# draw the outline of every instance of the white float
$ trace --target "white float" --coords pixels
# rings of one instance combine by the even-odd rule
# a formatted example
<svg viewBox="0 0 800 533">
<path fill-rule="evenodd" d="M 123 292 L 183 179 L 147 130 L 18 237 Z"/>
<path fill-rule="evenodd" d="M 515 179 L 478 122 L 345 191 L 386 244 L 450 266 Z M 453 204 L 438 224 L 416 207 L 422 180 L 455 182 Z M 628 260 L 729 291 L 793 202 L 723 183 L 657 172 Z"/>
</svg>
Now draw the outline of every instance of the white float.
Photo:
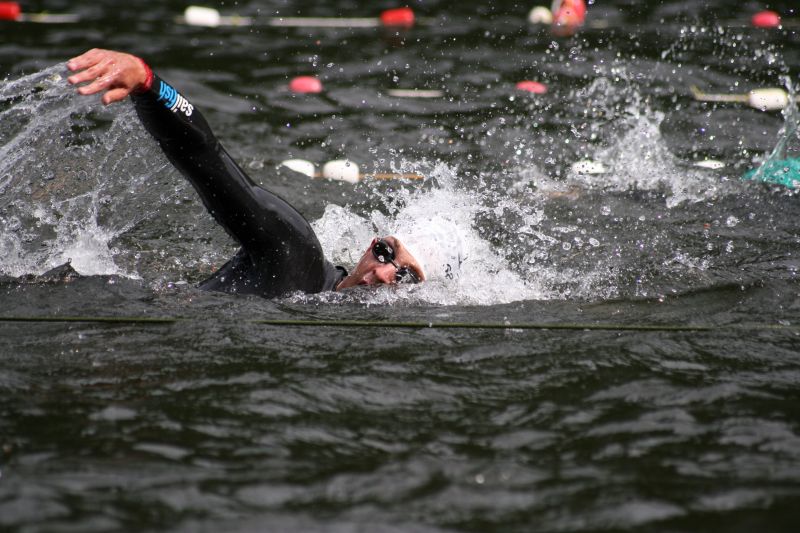
<svg viewBox="0 0 800 533">
<path fill-rule="evenodd" d="M 198 6 L 188 6 L 184 13 L 184 22 L 189 25 L 195 26 L 216 27 L 220 25 L 221 21 L 221 15 L 216 9 Z"/>
<path fill-rule="evenodd" d="M 438 98 L 444 96 L 444 92 L 440 90 L 412 89 L 390 89 L 386 91 L 389 96 L 403 98 Z"/>
<path fill-rule="evenodd" d="M 299 159 L 291 159 L 282 161 L 279 166 L 283 166 L 312 178 L 316 176 L 316 169 L 315 164 L 307 160 Z"/>
<path fill-rule="evenodd" d="M 326 163 L 325 164 L 322 169 L 322 175 L 324 179 L 343 181 L 350 183 L 357 183 L 360 179 L 360 171 L 358 165 L 350 160 L 333 160 Z"/>
<path fill-rule="evenodd" d="M 706 160 L 698 161 L 694 163 L 694 167 L 698 167 L 713 170 L 718 170 L 723 168 L 726 166 L 724 162 L 717 160 L 708 159 Z"/>
<path fill-rule="evenodd" d="M 529 13 L 528 20 L 530 24 L 539 25 L 537 24 L 548 25 L 552 24 L 553 20 L 553 15 L 551 10 L 546 7 L 542 6 L 535 6 Z"/>
<path fill-rule="evenodd" d="M 748 93 L 748 105 L 754 108 L 764 111 L 769 110 L 771 111 L 784 109 L 789 104 L 789 97 L 785 90 L 777 88 L 766 88 L 762 89 L 757 89 L 753 90 Z"/>
<path fill-rule="evenodd" d="M 789 104 L 790 100 L 789 94 L 781 88 L 763 88 L 755 89 L 745 94 L 717 94 L 705 93 L 695 86 L 691 86 L 690 89 L 693 96 L 697 101 L 709 102 L 732 103 L 742 103 L 763 111 L 769 111 L 782 110 Z M 795 97 L 795 101 L 800 101 L 800 98 Z"/>
</svg>

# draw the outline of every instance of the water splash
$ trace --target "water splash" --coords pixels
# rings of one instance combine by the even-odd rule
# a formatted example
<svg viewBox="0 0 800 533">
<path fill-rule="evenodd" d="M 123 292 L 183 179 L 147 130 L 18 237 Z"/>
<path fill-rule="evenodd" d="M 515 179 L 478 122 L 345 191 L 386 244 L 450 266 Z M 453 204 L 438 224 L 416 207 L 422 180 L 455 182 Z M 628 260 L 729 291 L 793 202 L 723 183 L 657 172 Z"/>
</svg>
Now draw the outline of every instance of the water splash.
<svg viewBox="0 0 800 533">
<path fill-rule="evenodd" d="M 119 267 L 115 261 L 114 240 L 150 212 L 145 206 L 151 198 L 141 190 L 147 178 L 165 166 L 167 161 L 159 155 L 154 142 L 145 134 L 130 104 L 116 105 L 112 112 L 100 108 L 96 99 L 78 96 L 65 79 L 66 67 L 61 63 L 13 81 L 5 81 L 0 88 L 0 273 L 13 276 L 41 272 L 68 261 L 82 274 L 110 274 L 137 275 Z"/>
<path fill-rule="evenodd" d="M 569 180 L 581 186 L 621 191 L 630 190 L 652 191 L 663 190 L 667 207 L 674 207 L 684 202 L 697 202 L 715 198 L 729 190 L 717 176 L 691 167 L 671 153 L 660 132 L 660 126 L 663 116 L 661 113 L 643 114 L 632 119 L 614 143 L 607 147 L 599 149 L 591 158 L 602 163 L 610 170 L 606 175 L 583 175 L 573 172 L 569 176 Z"/>
<path fill-rule="evenodd" d="M 568 242 L 592 248 L 600 243 L 590 236 L 583 241 L 564 228 L 544 229 L 545 217 L 541 207 L 551 193 L 522 187 L 520 175 L 502 176 L 486 176 L 473 188 L 466 186 L 457 169 L 440 163 L 427 171 L 428 187 L 393 191 L 385 209 L 362 212 L 351 206 L 329 205 L 322 217 L 313 224 L 327 255 L 334 263 L 353 266 L 374 236 L 398 235 L 416 251 L 422 250 L 422 263 L 431 278 L 426 283 L 415 286 L 402 286 L 393 291 L 379 290 L 354 291 L 353 299 L 370 304 L 404 301 L 443 305 L 490 305 L 524 300 L 557 299 L 572 297 L 597 298 L 616 291 L 599 261 L 587 270 L 575 263 L 570 268 L 552 260 L 552 250 L 562 251 Z M 457 268 L 449 261 L 451 269 L 435 264 L 442 258 L 461 258 Z M 430 249 L 446 249 L 443 253 L 431 254 Z M 505 186 L 509 183 L 518 187 L 516 191 Z M 488 186 L 485 180 L 492 180 L 495 186 Z M 531 179 L 539 174 L 524 174 Z"/>
<path fill-rule="evenodd" d="M 693 168 L 672 154 L 659 129 L 665 114 L 651 110 L 633 84 L 616 85 L 605 78 L 600 78 L 569 100 L 591 102 L 600 118 L 585 127 L 598 141 L 588 144 L 592 158 L 603 163 L 610 171 L 602 175 L 586 175 L 567 171 L 565 179 L 543 170 L 527 151 L 521 151 L 515 159 L 517 166 L 506 171 L 487 171 L 471 180 L 457 168 L 440 163 L 427 170 L 428 186 L 413 190 L 394 190 L 391 198 L 384 199 L 383 208 L 362 213 L 353 206 L 329 206 L 315 227 L 330 259 L 339 264 L 354 265 L 373 236 L 395 234 L 417 240 L 433 236 L 434 248 L 458 246 L 464 259 L 455 276 L 438 275 L 424 286 L 358 293 L 355 299 L 370 304 L 404 300 L 445 305 L 490 305 L 523 300 L 554 299 L 608 299 L 627 291 L 643 298 L 650 295 L 661 271 L 673 267 L 669 253 L 659 265 L 636 266 L 632 258 L 645 258 L 653 252 L 666 253 L 671 247 L 662 230 L 652 234 L 660 214 L 651 212 L 715 199 L 738 189 L 715 174 Z M 635 238 L 621 245 L 608 230 L 608 223 L 619 224 L 625 221 Z M 655 205 L 637 205 L 627 195 L 643 191 L 653 194 Z M 702 275 L 695 266 L 686 264 L 694 277 Z M 605 198 L 610 204 L 595 203 Z M 450 229 L 430 231 L 429 227 Z"/>
<path fill-rule="evenodd" d="M 587 88 L 577 91 L 571 98 L 592 102 L 594 113 L 606 118 L 592 122 L 590 130 L 599 138 L 604 139 L 588 155 L 589 159 L 600 163 L 609 170 L 601 174 L 588 174 L 572 169 L 567 175 L 567 183 L 582 188 L 621 191 L 633 190 L 648 191 L 663 191 L 666 205 L 671 208 L 685 202 L 696 202 L 714 198 L 728 190 L 717 176 L 689 166 L 672 153 L 661 132 L 661 125 L 665 118 L 665 113 L 652 110 L 649 104 L 644 101 L 637 87 L 626 82 L 620 88 L 604 77 L 596 78 Z"/>
</svg>

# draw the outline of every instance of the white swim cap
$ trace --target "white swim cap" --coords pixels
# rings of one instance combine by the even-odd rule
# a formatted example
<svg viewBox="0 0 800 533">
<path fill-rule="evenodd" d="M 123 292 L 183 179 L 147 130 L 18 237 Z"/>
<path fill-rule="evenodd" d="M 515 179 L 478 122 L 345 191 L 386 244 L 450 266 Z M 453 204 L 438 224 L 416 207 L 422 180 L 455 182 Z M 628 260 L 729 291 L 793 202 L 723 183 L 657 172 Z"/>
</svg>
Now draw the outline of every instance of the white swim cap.
<svg viewBox="0 0 800 533">
<path fill-rule="evenodd" d="M 421 264 L 425 277 L 430 280 L 437 279 L 455 279 L 459 277 L 461 265 L 465 259 L 464 241 L 458 227 L 452 222 L 439 217 L 428 220 L 416 220 L 408 224 L 402 224 L 394 235 L 417 261 Z"/>
</svg>

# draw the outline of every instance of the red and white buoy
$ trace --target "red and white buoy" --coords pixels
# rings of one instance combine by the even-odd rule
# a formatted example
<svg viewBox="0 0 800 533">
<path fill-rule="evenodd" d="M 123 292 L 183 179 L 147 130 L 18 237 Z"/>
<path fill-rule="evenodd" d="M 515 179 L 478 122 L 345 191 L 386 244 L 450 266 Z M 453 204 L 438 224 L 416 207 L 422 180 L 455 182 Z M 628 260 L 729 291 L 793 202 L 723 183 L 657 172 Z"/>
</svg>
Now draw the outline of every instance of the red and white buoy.
<svg viewBox="0 0 800 533">
<path fill-rule="evenodd" d="M 39 13 L 30 14 L 22 12 L 19 2 L 0 2 L 0 20 L 22 22 L 45 23 L 73 23 L 79 21 L 79 16 L 75 14 L 61 14 Z"/>
<path fill-rule="evenodd" d="M 385 10 L 376 17 L 283 17 L 279 16 L 263 18 L 240 16 L 224 16 L 217 10 L 213 8 L 197 6 L 190 6 L 185 9 L 183 17 L 178 17 L 178 21 L 188 25 L 206 27 L 233 26 L 250 26 L 260 24 L 277 27 L 324 28 L 366 28 L 379 27 L 408 29 L 420 22 L 411 8 L 404 7 Z M 423 23 L 431 22 L 424 19 Z"/>
</svg>

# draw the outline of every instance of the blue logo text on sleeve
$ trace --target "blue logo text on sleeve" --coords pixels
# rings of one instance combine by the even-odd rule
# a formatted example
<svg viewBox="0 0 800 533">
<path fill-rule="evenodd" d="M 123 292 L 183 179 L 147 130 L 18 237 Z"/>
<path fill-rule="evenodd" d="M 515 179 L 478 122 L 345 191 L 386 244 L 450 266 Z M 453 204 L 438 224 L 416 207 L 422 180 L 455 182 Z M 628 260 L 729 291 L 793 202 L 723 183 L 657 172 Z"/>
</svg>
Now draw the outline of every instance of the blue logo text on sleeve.
<svg viewBox="0 0 800 533">
<path fill-rule="evenodd" d="M 160 79 L 160 86 L 158 100 L 164 103 L 165 107 L 174 112 L 179 111 L 189 118 L 193 111 L 193 105 L 191 104 L 171 86 Z"/>
</svg>

